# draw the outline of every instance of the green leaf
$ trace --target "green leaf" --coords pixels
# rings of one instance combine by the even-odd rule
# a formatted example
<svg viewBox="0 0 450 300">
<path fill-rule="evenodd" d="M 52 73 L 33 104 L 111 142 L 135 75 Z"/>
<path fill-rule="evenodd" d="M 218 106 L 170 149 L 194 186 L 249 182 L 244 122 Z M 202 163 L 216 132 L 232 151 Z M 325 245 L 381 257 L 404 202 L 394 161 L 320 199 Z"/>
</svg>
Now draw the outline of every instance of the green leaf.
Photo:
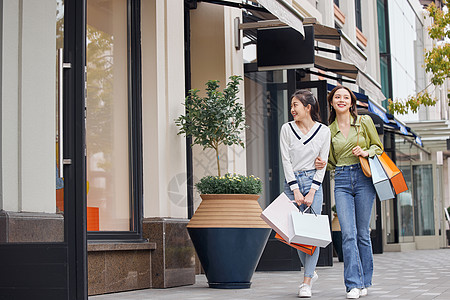
<svg viewBox="0 0 450 300">
<path fill-rule="evenodd" d="M 238 100 L 239 86 L 242 77 L 233 75 L 229 77 L 229 82 L 222 93 L 219 89 L 219 80 L 210 80 L 205 84 L 206 88 L 206 97 L 199 96 L 199 89 L 191 89 L 188 93 L 183 104 L 185 107 L 185 114 L 175 119 L 175 123 L 179 128 L 178 134 L 193 137 L 192 142 L 203 147 L 203 149 L 211 148 L 217 151 L 220 145 L 238 145 L 243 146 L 244 144 L 240 139 L 240 134 L 246 129 L 244 107 Z"/>
<path fill-rule="evenodd" d="M 441 85 L 450 78 L 450 43 L 436 43 L 430 50 L 426 52 L 424 60 L 425 64 L 425 71 L 431 74 L 431 79 L 427 86 L 428 88 L 432 83 L 435 87 Z M 429 17 L 433 19 L 431 26 L 428 29 L 428 33 L 431 38 L 439 41 L 450 37 L 450 32 L 449 28 L 450 24 L 450 0 L 443 0 L 442 4 L 447 8 L 446 12 L 440 9 L 433 3 L 430 4 L 427 9 Z M 426 89 L 406 99 L 399 99 L 393 100 L 389 99 L 389 111 L 392 113 L 405 114 L 409 112 L 417 112 L 421 106 L 432 106 L 436 104 L 436 99 L 430 95 Z M 447 94 L 447 100 L 450 107 L 450 94 Z"/>
</svg>

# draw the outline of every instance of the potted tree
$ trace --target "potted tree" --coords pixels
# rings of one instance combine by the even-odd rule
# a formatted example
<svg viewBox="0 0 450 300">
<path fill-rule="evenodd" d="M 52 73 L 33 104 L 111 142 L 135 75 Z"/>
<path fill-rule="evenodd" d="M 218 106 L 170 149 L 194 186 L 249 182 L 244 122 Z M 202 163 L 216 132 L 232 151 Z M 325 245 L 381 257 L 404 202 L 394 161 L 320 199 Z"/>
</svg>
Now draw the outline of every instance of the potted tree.
<svg viewBox="0 0 450 300">
<path fill-rule="evenodd" d="M 219 91 L 219 81 L 211 80 L 206 83 L 206 97 L 200 97 L 197 89 L 190 90 L 185 100 L 186 113 L 175 120 L 176 125 L 179 126 L 179 134 L 192 136 L 193 145 L 199 145 L 206 149 L 211 148 L 216 152 L 217 176 L 204 176 L 196 185 L 202 199 L 201 203 L 187 226 L 188 231 L 208 280 L 209 287 L 216 288 L 249 288 L 251 284 L 251 279 L 267 242 L 271 229 L 260 217 L 262 210 L 257 201 L 262 190 L 262 181 L 253 175 L 249 176 L 228 173 L 222 176 L 220 172 L 219 146 L 224 145 L 238 145 L 245 147 L 240 135 L 246 127 L 244 109 L 237 97 L 240 76 L 231 76 L 229 82 L 223 92 Z"/>
</svg>

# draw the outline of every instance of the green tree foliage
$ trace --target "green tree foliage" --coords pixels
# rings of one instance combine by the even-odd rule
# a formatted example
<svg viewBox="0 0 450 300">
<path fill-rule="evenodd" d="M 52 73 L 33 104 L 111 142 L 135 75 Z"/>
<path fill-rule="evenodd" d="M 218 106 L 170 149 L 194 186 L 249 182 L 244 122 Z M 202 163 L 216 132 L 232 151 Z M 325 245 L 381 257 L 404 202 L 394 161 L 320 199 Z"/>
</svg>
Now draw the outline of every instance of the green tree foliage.
<svg viewBox="0 0 450 300">
<path fill-rule="evenodd" d="M 205 149 L 210 148 L 215 150 L 219 178 L 220 176 L 219 147 L 221 144 L 229 146 L 236 145 L 244 146 L 243 140 L 239 136 L 246 127 L 244 109 L 241 103 L 238 102 L 237 95 L 239 91 L 238 87 L 239 83 L 243 78 L 239 76 L 231 76 L 229 82 L 223 92 L 219 91 L 219 81 L 215 80 L 209 80 L 206 84 L 206 97 L 200 97 L 198 88 L 190 90 L 184 104 L 186 109 L 186 114 L 181 116 L 175 120 L 176 125 L 180 127 L 178 134 L 182 134 L 193 138 L 192 144 L 196 144 L 201 146 Z"/>
<path fill-rule="evenodd" d="M 446 79 L 449 78 L 450 70 L 450 44 L 444 43 L 435 47 L 425 54 L 426 71 L 433 74 L 431 81 L 434 85 L 442 85 Z M 450 32 L 449 28 L 450 24 L 450 0 L 443 0 L 443 4 L 447 7 L 447 12 L 437 8 L 433 2 L 428 8 L 430 15 L 434 20 L 433 24 L 428 31 L 431 38 L 437 40 L 450 39 Z M 450 100 L 450 95 L 447 96 Z"/>
<path fill-rule="evenodd" d="M 103 153 L 103 159 L 97 163 L 96 167 L 104 169 L 106 171 L 111 169 L 113 161 L 112 152 L 113 154 L 114 131 L 112 119 L 114 104 L 113 98 L 114 88 L 114 62 L 113 58 L 114 42 L 114 37 L 110 34 L 92 26 L 88 25 L 86 35 L 87 33 L 87 97 L 86 101 L 87 109 L 87 128 L 86 135 L 87 149 L 89 156 L 99 153 Z"/>
<path fill-rule="evenodd" d="M 450 76 L 450 43 L 441 43 L 425 53 L 425 70 L 432 74 L 431 82 L 427 87 L 431 84 L 438 86 L 443 84 Z M 434 3 L 431 3 L 427 9 L 429 15 L 433 20 L 432 26 L 428 28 L 428 33 L 431 38 L 439 41 L 447 39 L 450 39 L 450 0 L 443 0 L 442 3 L 447 8 L 446 12 L 436 7 Z M 436 99 L 434 98 L 426 90 L 420 92 L 416 95 L 408 97 L 405 101 L 397 100 L 393 101 L 389 98 L 389 108 L 391 112 L 395 112 L 401 114 L 405 114 L 409 111 L 414 113 L 417 112 L 420 106 L 432 106 L 436 104 Z M 450 106 L 450 93 L 448 93 L 447 98 Z"/>
</svg>

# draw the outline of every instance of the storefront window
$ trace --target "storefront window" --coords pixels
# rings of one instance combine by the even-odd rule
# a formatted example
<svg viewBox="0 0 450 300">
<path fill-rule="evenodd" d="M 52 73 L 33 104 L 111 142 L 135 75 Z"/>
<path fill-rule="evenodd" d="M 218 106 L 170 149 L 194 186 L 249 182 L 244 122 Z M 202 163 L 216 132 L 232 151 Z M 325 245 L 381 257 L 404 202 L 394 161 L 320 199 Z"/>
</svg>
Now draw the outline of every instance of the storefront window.
<svg viewBox="0 0 450 300">
<path fill-rule="evenodd" d="M 432 165 L 413 165 L 413 179 L 415 202 L 414 208 L 415 222 L 415 227 L 416 235 L 435 235 L 434 205 L 433 178 L 433 169 Z"/>
<path fill-rule="evenodd" d="M 129 163 L 129 121 L 128 81 L 127 16 L 127 0 L 87 0 L 87 95 L 86 104 L 87 108 L 86 125 L 87 167 L 88 192 L 87 199 L 88 213 L 88 231 L 130 231 L 130 186 Z"/>
<path fill-rule="evenodd" d="M 433 174 L 433 165 L 430 159 L 430 154 L 404 138 L 397 136 L 396 141 L 396 149 L 397 165 L 402 172 L 408 187 L 408 190 L 397 195 L 398 224 L 399 228 L 399 242 L 414 242 L 414 236 L 435 235 L 434 204 L 435 192 Z M 387 213 L 392 211 L 391 207 Z"/>
<path fill-rule="evenodd" d="M 397 195 L 397 199 L 399 216 L 399 242 L 412 242 L 414 234 L 414 221 L 412 188 L 411 173 L 411 167 L 408 165 L 399 165 L 405 179 L 406 183 L 409 188 L 408 190 Z"/>
</svg>

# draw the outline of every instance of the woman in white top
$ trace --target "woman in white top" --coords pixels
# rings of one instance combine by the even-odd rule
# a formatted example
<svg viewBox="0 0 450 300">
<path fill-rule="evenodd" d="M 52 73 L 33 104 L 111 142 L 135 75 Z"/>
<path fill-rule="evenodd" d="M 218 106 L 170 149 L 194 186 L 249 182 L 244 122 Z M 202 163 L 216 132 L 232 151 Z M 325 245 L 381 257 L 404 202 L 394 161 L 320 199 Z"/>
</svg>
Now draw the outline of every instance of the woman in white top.
<svg viewBox="0 0 450 300">
<path fill-rule="evenodd" d="M 293 95 L 291 99 L 291 114 L 293 115 L 294 121 L 283 124 L 280 135 L 280 148 L 285 178 L 285 187 L 284 191 L 289 198 L 297 203 L 302 211 L 310 206 L 316 214 L 320 214 L 323 201 L 323 196 L 321 184 L 325 174 L 326 168 L 319 170 L 315 170 L 315 158 L 320 157 L 323 161 L 328 158 L 330 146 L 330 130 L 326 125 L 319 123 L 320 118 L 318 102 L 310 91 L 306 90 L 298 90 Z M 313 283 L 318 277 L 315 271 L 316 266 L 319 255 L 319 248 L 318 246 L 312 255 L 308 255 L 304 252 L 298 251 L 299 256 L 304 268 L 304 278 L 303 282 L 299 287 L 299 297 L 309 298 L 312 294 L 311 289 Z"/>
</svg>

